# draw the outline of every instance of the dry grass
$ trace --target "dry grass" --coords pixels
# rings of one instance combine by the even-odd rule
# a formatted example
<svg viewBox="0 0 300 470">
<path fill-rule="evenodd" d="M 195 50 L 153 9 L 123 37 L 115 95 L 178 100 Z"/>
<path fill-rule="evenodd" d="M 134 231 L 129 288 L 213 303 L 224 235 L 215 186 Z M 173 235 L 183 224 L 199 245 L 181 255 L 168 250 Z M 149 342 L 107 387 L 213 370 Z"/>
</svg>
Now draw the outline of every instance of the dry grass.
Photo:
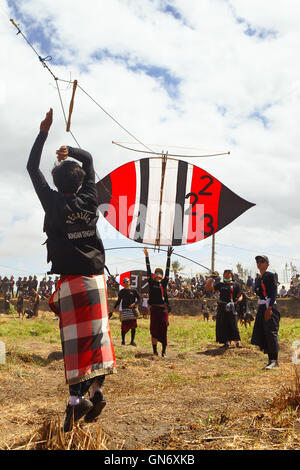
<svg viewBox="0 0 300 470">
<path fill-rule="evenodd" d="M 15 445 L 10 449 L 8 445 L 6 450 L 107 450 L 106 441 L 107 439 L 102 430 L 99 425 L 96 436 L 93 436 L 89 430 L 84 430 L 78 422 L 69 433 L 64 433 L 60 418 L 58 416 L 57 419 L 45 421 L 43 425 L 32 435 L 28 442 L 22 443 Z"/>
<path fill-rule="evenodd" d="M 178 449 L 186 450 L 299 449 L 300 433 L 299 399 L 300 395 L 299 370 L 291 364 L 291 345 L 282 341 L 280 353 L 280 368 L 273 371 L 262 371 L 267 359 L 260 351 L 249 344 L 248 338 L 249 332 L 244 332 L 244 349 L 230 348 L 224 352 L 212 339 L 213 323 L 205 324 L 202 319 L 176 318 L 171 316 L 171 321 L 167 359 L 152 357 L 147 320 L 140 320 L 136 338 L 138 347 L 120 346 L 120 324 L 115 320 L 110 323 L 117 359 L 118 373 L 107 378 L 104 388 L 107 404 L 98 423 L 88 424 L 81 421 L 70 433 L 63 433 L 61 429 L 68 393 L 64 379 L 63 364 L 58 343 L 46 340 L 53 337 L 53 329 L 31 323 L 25 331 L 40 333 L 23 336 L 21 330 L 7 342 L 7 364 L 0 367 L 0 449 L 45 450 Z M 294 324 L 288 319 L 281 322 L 282 334 Z"/>
<path fill-rule="evenodd" d="M 225 411 L 217 415 L 208 415 L 205 419 L 189 425 L 186 430 L 173 431 L 151 442 L 151 449 L 164 449 L 173 450 L 178 449 L 203 450 L 299 450 L 300 444 L 300 394 L 299 367 L 294 366 L 294 382 L 287 386 L 283 386 L 270 403 L 264 410 L 247 410 L 247 412 L 235 412 L 229 413 Z"/>
</svg>

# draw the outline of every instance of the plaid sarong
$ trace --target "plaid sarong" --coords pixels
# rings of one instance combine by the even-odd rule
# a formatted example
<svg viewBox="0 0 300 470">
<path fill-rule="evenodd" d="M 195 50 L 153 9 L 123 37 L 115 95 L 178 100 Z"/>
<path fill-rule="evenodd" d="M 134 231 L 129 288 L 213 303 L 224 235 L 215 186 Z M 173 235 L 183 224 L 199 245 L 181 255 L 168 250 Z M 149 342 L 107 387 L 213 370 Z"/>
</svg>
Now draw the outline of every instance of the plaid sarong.
<svg viewBox="0 0 300 470">
<path fill-rule="evenodd" d="M 99 275 L 85 276 L 75 275 L 62 276 L 57 285 L 56 291 L 52 295 L 49 301 L 49 305 L 52 311 L 58 315 L 60 320 L 60 331 L 64 361 L 66 382 L 70 385 L 78 383 L 99 375 L 112 374 L 115 370 L 115 355 L 110 333 L 108 319 L 108 313 L 105 275 Z"/>
<path fill-rule="evenodd" d="M 126 333 L 131 329 L 136 329 L 137 327 L 137 320 L 124 320 L 126 321 L 122 321 L 121 326 L 121 330 L 125 332 Z"/>
</svg>

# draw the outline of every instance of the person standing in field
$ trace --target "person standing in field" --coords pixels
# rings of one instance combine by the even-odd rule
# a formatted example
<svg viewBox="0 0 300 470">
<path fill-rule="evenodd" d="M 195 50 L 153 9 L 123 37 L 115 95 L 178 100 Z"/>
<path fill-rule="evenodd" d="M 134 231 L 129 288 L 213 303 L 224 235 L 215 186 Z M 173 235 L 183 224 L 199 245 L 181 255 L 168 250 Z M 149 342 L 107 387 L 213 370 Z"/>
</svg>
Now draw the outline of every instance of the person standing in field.
<svg viewBox="0 0 300 470">
<path fill-rule="evenodd" d="M 149 312 L 148 300 L 148 296 L 145 294 L 143 294 L 142 297 L 141 309 L 141 313 L 143 317 L 144 318 L 148 318 Z"/>
<path fill-rule="evenodd" d="M 158 341 L 162 343 L 162 357 L 166 357 L 167 339 L 167 329 L 169 325 L 168 317 L 170 310 L 168 299 L 167 290 L 169 279 L 170 261 L 173 248 L 169 247 L 168 249 L 165 276 L 163 276 L 163 270 L 160 268 L 156 268 L 154 272 L 154 278 L 152 275 L 149 258 L 148 249 L 144 248 L 149 288 L 150 321 L 150 329 L 153 352 L 154 355 L 158 356 L 157 345 Z"/>
<path fill-rule="evenodd" d="M 19 317 L 23 316 L 22 317 L 23 320 L 24 315 L 24 301 L 23 294 L 21 291 L 18 295 L 17 300 L 17 312 Z"/>
<path fill-rule="evenodd" d="M 84 416 L 87 422 L 94 420 L 101 412 L 106 403 L 101 389 L 106 375 L 115 372 L 115 356 L 109 329 L 105 278 L 104 274 L 105 256 L 104 248 L 96 226 L 98 219 L 98 201 L 92 155 L 83 150 L 62 145 L 57 152 L 57 162 L 52 171 L 53 182 L 57 190 L 51 189 L 39 168 L 43 147 L 52 124 L 53 112 L 51 108 L 40 126 L 40 131 L 31 150 L 27 165 L 27 169 L 38 197 L 45 212 L 44 231 L 47 236 L 47 261 L 51 263 L 51 269 L 48 274 L 60 274 L 56 290 L 51 297 L 49 303 L 50 307 L 59 317 L 66 381 L 69 386 L 70 395 L 65 417 L 64 432 L 69 431 L 75 422 Z M 89 398 L 84 397 L 89 391 Z"/>
<path fill-rule="evenodd" d="M 33 289 L 32 292 L 32 306 L 33 316 L 38 317 L 39 309 L 40 297 L 38 293 L 38 292 Z"/>
<path fill-rule="evenodd" d="M 265 368 L 267 370 L 273 369 L 279 367 L 278 360 L 279 344 L 278 335 L 280 320 L 280 313 L 277 308 L 276 298 L 277 296 L 277 281 L 273 273 L 268 271 L 269 263 L 268 257 L 264 255 L 258 255 L 255 259 L 260 273 L 257 279 L 255 287 L 255 294 L 259 297 L 258 308 L 252 333 L 251 344 L 256 345 L 268 356 L 269 361 Z"/>
<path fill-rule="evenodd" d="M 140 296 L 136 290 L 131 288 L 130 279 L 128 278 L 124 278 L 123 281 L 124 288 L 119 291 L 118 298 L 114 306 L 115 310 L 121 303 L 121 327 L 122 345 L 125 345 L 125 337 L 128 331 L 131 330 L 131 341 L 129 345 L 136 346 L 135 339 L 136 330 L 137 326 L 137 306 L 140 300 Z"/>
<path fill-rule="evenodd" d="M 213 279 L 210 279 L 206 286 L 206 290 L 218 291 L 220 295 L 219 298 L 216 319 L 216 342 L 223 344 L 227 349 L 233 340 L 236 344 L 236 347 L 241 347 L 239 329 L 238 331 L 237 314 L 235 306 L 241 292 L 240 284 L 234 281 L 232 270 L 228 269 L 223 272 L 223 282 L 214 283 Z"/>
</svg>

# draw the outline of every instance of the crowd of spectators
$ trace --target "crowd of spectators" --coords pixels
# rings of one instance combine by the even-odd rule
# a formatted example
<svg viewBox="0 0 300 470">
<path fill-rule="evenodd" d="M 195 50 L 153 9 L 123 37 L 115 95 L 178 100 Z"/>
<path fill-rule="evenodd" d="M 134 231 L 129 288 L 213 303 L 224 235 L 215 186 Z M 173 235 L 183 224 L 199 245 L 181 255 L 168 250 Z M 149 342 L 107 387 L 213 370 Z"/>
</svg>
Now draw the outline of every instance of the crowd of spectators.
<svg viewBox="0 0 300 470">
<path fill-rule="evenodd" d="M 49 276 L 47 280 L 46 276 L 39 281 L 38 282 L 37 275 L 26 277 L 19 277 L 15 280 L 14 276 L 3 276 L 5 277 L 0 276 L 0 295 L 4 298 L 10 297 L 11 298 L 16 298 L 22 295 L 24 299 L 29 298 L 33 292 L 38 294 L 41 299 L 48 299 L 51 295 L 55 288 L 59 278 L 56 276 L 54 280 Z"/>
<path fill-rule="evenodd" d="M 288 288 L 287 289 L 285 285 L 281 285 L 281 286 L 278 292 L 278 296 L 282 298 L 287 297 L 300 297 L 300 275 L 298 274 L 297 274 L 292 277 L 290 284 Z"/>
<path fill-rule="evenodd" d="M 168 286 L 168 294 L 169 298 L 188 299 L 193 299 L 216 298 L 218 294 L 213 294 L 210 289 L 206 289 L 207 283 L 211 276 L 197 275 L 191 278 L 184 278 L 176 274 L 174 278 L 170 278 Z M 221 278 L 218 272 L 215 272 L 213 276 L 214 282 L 216 283 L 221 281 Z M 235 280 L 240 283 L 242 288 L 245 289 L 245 283 L 241 280 L 237 274 L 235 274 Z"/>
<path fill-rule="evenodd" d="M 39 282 L 36 275 L 26 277 L 19 277 L 15 280 L 14 276 L 0 276 L 0 296 L 9 300 L 13 298 L 17 298 L 21 295 L 24 299 L 28 299 L 34 294 L 38 294 L 41 300 L 48 300 L 56 287 L 59 277 L 43 277 Z M 168 286 L 168 294 L 169 298 L 187 299 L 201 299 L 218 297 L 206 288 L 206 284 L 211 276 L 197 275 L 191 278 L 185 278 L 177 274 L 172 278 L 170 278 Z M 278 283 L 278 297 L 300 297 L 300 275 L 296 274 L 292 278 L 288 286 L 282 285 Z M 239 278 L 238 274 L 234 274 L 235 280 L 240 283 L 243 290 L 250 297 L 254 296 L 256 278 L 249 276 L 245 281 Z M 107 281 L 108 298 L 113 298 L 118 296 L 119 286 L 115 276 L 108 276 Z M 215 283 L 221 280 L 219 273 L 215 272 L 214 277 Z"/>
<path fill-rule="evenodd" d="M 50 277 L 44 277 L 39 281 L 36 275 L 26 277 L 19 277 L 15 280 L 14 276 L 0 276 L 0 298 L 3 298 L 4 304 L 4 313 L 14 313 L 15 309 L 11 303 L 12 299 L 16 299 L 16 303 L 17 313 L 21 316 L 27 315 L 27 318 L 31 318 L 31 316 L 38 316 L 38 312 L 40 300 L 48 301 L 52 293 L 55 289 L 59 278 L 56 276 L 54 280 Z M 28 303 L 24 303 L 25 299 Z"/>
<path fill-rule="evenodd" d="M 211 290 L 206 290 L 206 284 L 211 276 L 203 275 L 197 275 L 191 278 L 186 278 L 177 274 L 172 278 L 170 278 L 168 286 L 168 298 L 189 299 L 195 299 L 216 298 L 218 294 L 212 294 Z M 275 279 L 277 279 L 278 291 L 278 297 L 300 297 L 300 274 L 293 275 L 288 287 L 281 285 L 278 281 L 278 276 L 275 272 Z M 243 291 L 248 297 L 255 297 L 255 285 L 259 274 L 254 277 L 248 275 L 246 280 L 241 279 L 238 274 L 234 274 L 235 281 L 239 282 Z M 108 297 L 111 298 L 118 296 L 119 285 L 116 281 L 116 276 L 108 276 L 107 283 Z M 213 277 L 216 283 L 221 280 L 219 273 L 215 272 Z"/>
</svg>

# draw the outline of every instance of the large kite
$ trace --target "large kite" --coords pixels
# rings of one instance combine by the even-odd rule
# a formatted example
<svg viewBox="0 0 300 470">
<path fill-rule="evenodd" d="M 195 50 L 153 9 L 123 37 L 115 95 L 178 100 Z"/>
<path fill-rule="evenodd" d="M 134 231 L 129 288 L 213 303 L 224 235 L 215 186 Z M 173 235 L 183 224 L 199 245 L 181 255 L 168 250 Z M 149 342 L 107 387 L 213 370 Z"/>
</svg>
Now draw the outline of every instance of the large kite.
<svg viewBox="0 0 300 470">
<path fill-rule="evenodd" d="M 184 161 L 171 158 L 161 158 L 153 157 L 130 162 L 123 165 L 113 171 L 96 184 L 97 188 L 99 201 L 99 208 L 108 222 L 126 237 L 140 243 L 161 246 L 175 246 L 189 244 L 202 240 L 217 232 L 230 223 L 255 204 L 247 201 L 233 192 L 212 175 L 197 166 Z"/>
</svg>

